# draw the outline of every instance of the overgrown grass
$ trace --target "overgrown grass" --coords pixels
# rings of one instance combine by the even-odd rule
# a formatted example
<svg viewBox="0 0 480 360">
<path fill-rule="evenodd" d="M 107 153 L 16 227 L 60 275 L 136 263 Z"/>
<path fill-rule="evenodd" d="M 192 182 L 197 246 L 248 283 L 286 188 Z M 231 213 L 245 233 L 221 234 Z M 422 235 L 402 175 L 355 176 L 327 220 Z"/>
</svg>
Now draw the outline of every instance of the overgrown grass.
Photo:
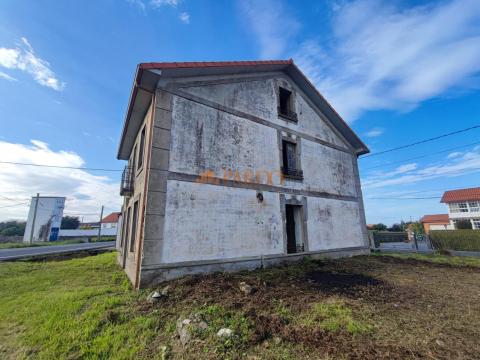
<svg viewBox="0 0 480 360">
<path fill-rule="evenodd" d="M 132 306 L 139 296 L 145 296 L 144 292 L 133 292 L 124 274 L 115 264 L 113 252 L 90 257 L 62 261 L 5 263 L 0 265 L 0 290 L 2 302 L 0 309 L 0 339 L 5 339 L 0 352 L 0 358 L 22 358 L 32 356 L 45 359 L 66 358 L 133 358 L 138 351 L 144 348 L 154 336 L 158 324 L 153 314 L 143 314 L 136 312 Z M 12 356 L 12 349 L 16 349 L 17 353 Z M 26 350 L 18 354 L 18 349 Z"/>
<path fill-rule="evenodd" d="M 372 330 L 372 326 L 363 320 L 358 319 L 353 317 L 352 309 L 347 306 L 343 301 L 336 299 L 330 299 L 330 301 L 314 303 L 311 307 L 309 311 L 301 315 L 299 322 L 308 327 L 319 327 L 329 331 L 336 332 L 344 330 L 351 334 L 356 334 L 367 333 Z"/>
<path fill-rule="evenodd" d="M 461 229 L 457 230 L 436 230 L 430 232 L 430 239 L 435 249 L 442 250 L 449 250 L 472 251 L 480 251 L 480 231 L 476 230 L 468 229 Z"/>
<path fill-rule="evenodd" d="M 227 354 L 233 350 L 238 351 L 244 345 L 247 343 L 250 333 L 253 328 L 253 325 L 249 319 L 239 312 L 235 311 L 227 311 L 224 307 L 217 304 L 214 304 L 198 309 L 195 313 L 200 315 L 206 322 L 209 326 L 204 330 L 199 330 L 197 334 L 201 339 L 206 340 L 205 352 L 213 351 L 217 353 Z M 215 335 L 222 328 L 227 328 L 233 330 L 233 336 L 225 338 L 221 338 Z"/>
<path fill-rule="evenodd" d="M 440 264 L 448 264 L 458 266 L 471 266 L 480 267 L 480 257 L 473 257 L 453 256 L 437 254 L 421 254 L 411 253 L 407 254 L 393 253 L 372 253 L 373 256 L 386 256 L 399 258 L 404 259 L 412 259 L 430 262 Z"/>
<path fill-rule="evenodd" d="M 169 282 L 168 296 L 152 304 L 147 301 L 147 295 L 151 290 L 135 291 L 115 261 L 115 252 L 95 256 L 57 261 L 0 263 L 0 359 L 79 359 L 232 359 L 249 358 L 278 359 L 409 358 L 413 354 L 420 358 L 475 358 L 480 349 L 478 344 L 480 315 L 478 300 L 480 279 L 478 269 L 462 265 L 480 266 L 480 259 L 474 259 L 412 254 L 368 256 L 320 261 L 311 260 L 282 267 L 230 274 L 214 274 L 206 276 L 190 276 Z M 192 327 L 192 339 L 184 347 L 176 335 L 177 321 L 189 318 L 193 313 L 208 324 L 205 328 Z M 333 273 L 352 274 L 351 279 L 334 287 L 325 285 L 319 279 L 312 283 L 308 275 L 311 271 L 324 274 Z M 238 289 L 239 282 L 247 282 L 256 290 L 247 296 Z M 360 274 L 367 275 L 379 281 L 367 285 L 354 281 Z M 233 336 L 221 338 L 216 333 L 222 328 L 233 329 Z M 463 266 L 435 266 L 427 262 L 444 263 Z M 378 256 L 394 256 L 387 261 Z M 441 348 L 436 339 L 447 344 Z M 410 258 L 426 262 L 413 262 Z"/>
</svg>

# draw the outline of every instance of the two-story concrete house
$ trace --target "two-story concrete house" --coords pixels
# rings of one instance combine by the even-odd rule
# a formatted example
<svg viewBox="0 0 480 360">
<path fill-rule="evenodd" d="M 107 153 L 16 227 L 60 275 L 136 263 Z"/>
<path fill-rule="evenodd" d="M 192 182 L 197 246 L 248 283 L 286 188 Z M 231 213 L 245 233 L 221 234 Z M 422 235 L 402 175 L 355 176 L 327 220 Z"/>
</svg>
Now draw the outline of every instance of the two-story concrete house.
<svg viewBox="0 0 480 360">
<path fill-rule="evenodd" d="M 447 229 L 456 229 L 455 224 L 461 220 L 469 220 L 473 229 L 480 229 L 480 187 L 471 188 L 446 191 L 442 197 L 441 202 L 448 205 L 448 216 L 450 223 Z"/>
<path fill-rule="evenodd" d="M 345 256 L 369 253 L 357 161 L 357 157 L 368 152 L 367 148 L 295 65 L 292 60 L 266 61 L 179 63 L 143 63 L 138 66 L 128 107 L 117 158 L 129 161 L 122 178 L 121 193 L 124 197 L 122 212 L 122 232 L 117 243 L 119 262 L 137 288 L 186 274 L 256 268 L 309 256 Z"/>
</svg>

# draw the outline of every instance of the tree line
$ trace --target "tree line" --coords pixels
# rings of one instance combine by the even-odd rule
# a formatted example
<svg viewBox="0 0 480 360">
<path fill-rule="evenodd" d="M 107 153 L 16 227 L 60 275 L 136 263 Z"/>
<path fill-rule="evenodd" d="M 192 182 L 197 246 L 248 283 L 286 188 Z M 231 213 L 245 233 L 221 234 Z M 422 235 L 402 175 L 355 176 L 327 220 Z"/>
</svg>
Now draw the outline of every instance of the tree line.
<svg viewBox="0 0 480 360">
<path fill-rule="evenodd" d="M 25 221 L 5 221 L 0 223 L 0 236 L 23 236 L 25 231 L 26 223 Z M 80 225 L 80 221 L 79 217 L 71 216 L 63 216 L 61 224 L 61 229 L 77 229 Z"/>
</svg>

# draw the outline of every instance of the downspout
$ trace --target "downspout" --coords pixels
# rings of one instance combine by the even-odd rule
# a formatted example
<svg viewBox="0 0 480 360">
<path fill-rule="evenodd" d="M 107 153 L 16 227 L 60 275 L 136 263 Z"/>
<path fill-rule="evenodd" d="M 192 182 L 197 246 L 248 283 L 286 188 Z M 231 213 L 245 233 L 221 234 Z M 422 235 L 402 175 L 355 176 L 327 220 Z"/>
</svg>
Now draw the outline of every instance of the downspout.
<svg viewBox="0 0 480 360">
<path fill-rule="evenodd" d="M 147 203 L 147 198 L 148 182 L 150 170 L 150 165 L 152 148 L 153 130 L 153 126 L 155 117 L 156 97 L 155 92 L 148 91 L 152 94 L 152 100 L 151 104 L 152 108 L 150 119 L 149 130 L 148 146 L 147 157 L 144 170 L 145 172 L 144 180 L 143 197 L 143 204 L 141 218 L 141 229 L 140 238 L 137 247 L 136 271 L 136 275 L 134 287 L 139 290 L 140 284 L 140 267 L 142 259 L 145 225 L 145 215 Z M 147 91 L 146 89 L 142 90 Z"/>
</svg>

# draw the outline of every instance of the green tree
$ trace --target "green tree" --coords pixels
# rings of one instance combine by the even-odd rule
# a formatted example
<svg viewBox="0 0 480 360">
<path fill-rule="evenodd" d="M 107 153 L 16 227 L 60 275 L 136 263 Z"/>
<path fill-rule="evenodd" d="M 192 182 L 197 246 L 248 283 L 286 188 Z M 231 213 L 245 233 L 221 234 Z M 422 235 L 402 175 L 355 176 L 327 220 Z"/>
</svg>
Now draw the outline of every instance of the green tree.
<svg viewBox="0 0 480 360">
<path fill-rule="evenodd" d="M 373 224 L 375 225 L 371 226 L 371 230 L 379 231 L 383 231 L 387 230 L 387 226 L 386 225 L 382 223 L 377 223 L 379 224 Z"/>
<path fill-rule="evenodd" d="M 399 232 L 404 231 L 404 227 L 403 224 L 393 224 L 389 229 L 388 227 L 388 231 L 397 232 Z"/>
<path fill-rule="evenodd" d="M 80 223 L 80 221 L 78 217 L 72 216 L 65 216 L 62 218 L 61 225 L 61 229 L 76 229 L 79 227 Z"/>
<path fill-rule="evenodd" d="M 0 222 L 0 235 L 7 236 L 23 236 L 25 229 L 26 222 L 11 221 L 7 221 L 5 222 Z"/>
</svg>

